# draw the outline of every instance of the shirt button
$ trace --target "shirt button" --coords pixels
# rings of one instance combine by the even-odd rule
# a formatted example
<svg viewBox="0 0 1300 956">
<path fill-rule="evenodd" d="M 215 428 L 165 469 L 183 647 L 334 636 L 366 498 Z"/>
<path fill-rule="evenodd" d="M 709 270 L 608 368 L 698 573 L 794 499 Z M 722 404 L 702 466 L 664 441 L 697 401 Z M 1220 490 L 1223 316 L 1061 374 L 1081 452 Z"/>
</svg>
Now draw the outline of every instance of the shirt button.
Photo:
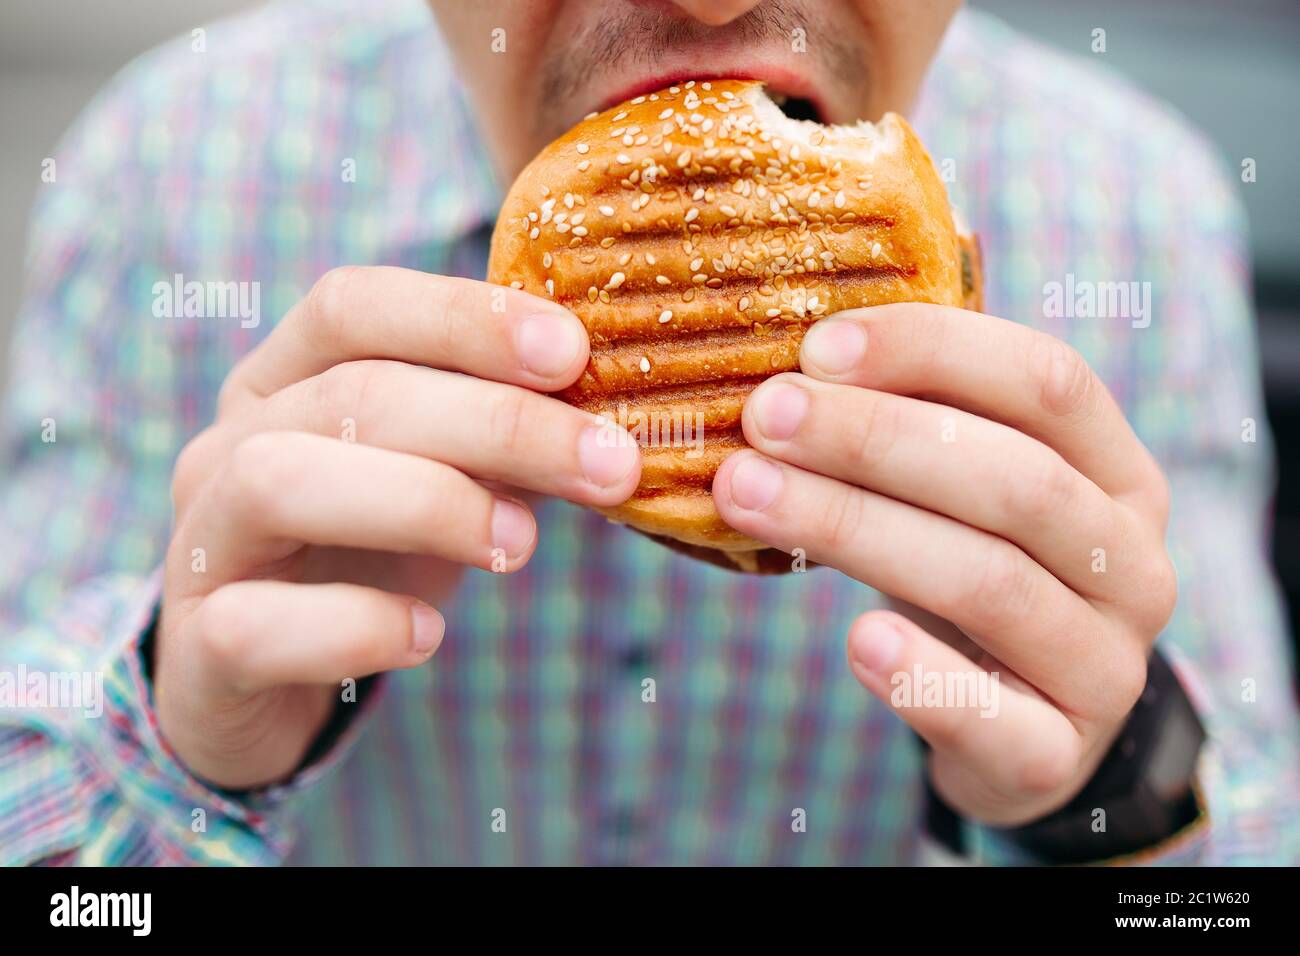
<svg viewBox="0 0 1300 956">
<path fill-rule="evenodd" d="M 643 670 L 648 667 L 654 656 L 652 651 L 647 645 L 637 644 L 622 649 L 618 652 L 617 661 L 620 667 L 627 671 Z"/>
</svg>

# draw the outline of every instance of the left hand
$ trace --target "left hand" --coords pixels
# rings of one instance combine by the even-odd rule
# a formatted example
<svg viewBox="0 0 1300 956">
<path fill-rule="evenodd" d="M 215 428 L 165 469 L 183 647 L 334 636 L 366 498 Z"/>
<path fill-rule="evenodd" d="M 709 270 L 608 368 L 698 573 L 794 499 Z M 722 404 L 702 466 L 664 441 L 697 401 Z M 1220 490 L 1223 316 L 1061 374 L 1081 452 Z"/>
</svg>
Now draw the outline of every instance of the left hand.
<svg viewBox="0 0 1300 956">
<path fill-rule="evenodd" d="M 904 612 L 872 611 L 855 620 L 848 635 L 848 658 L 858 680 L 929 742 L 931 781 L 944 800 L 965 817 L 1010 827 L 1043 817 L 1068 802 L 1089 780 L 1145 686 L 1147 656 L 1176 603 L 1176 578 L 1163 544 L 1170 500 L 1166 480 L 1102 383 L 1077 353 L 1058 339 L 1005 320 L 952 308 L 915 303 L 848 311 L 814 324 L 804 341 L 800 373 L 777 375 L 754 391 L 743 410 L 744 435 L 753 448 L 728 458 L 712 488 L 722 517 L 738 530 L 787 551 L 802 547 L 810 559 L 836 568 L 899 601 Z M 937 706 L 917 688 L 912 700 L 890 701 L 895 686 L 914 679 L 918 669 L 972 689 L 996 674 L 993 702 L 949 697 Z"/>
</svg>

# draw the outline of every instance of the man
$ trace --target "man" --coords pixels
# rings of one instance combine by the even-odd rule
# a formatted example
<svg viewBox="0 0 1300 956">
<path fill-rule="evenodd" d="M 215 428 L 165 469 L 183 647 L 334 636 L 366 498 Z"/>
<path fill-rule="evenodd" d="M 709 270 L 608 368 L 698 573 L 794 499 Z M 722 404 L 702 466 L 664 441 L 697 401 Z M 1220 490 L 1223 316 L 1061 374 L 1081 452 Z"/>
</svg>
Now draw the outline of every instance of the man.
<svg viewBox="0 0 1300 956">
<path fill-rule="evenodd" d="M 8 415 L 4 530 L 6 654 L 35 670 L 103 673 L 103 719 L 51 706 L 4 713 L 0 742 L 0 853 L 5 862 L 899 863 L 917 858 L 929 781 L 931 834 L 975 860 L 1295 861 L 1299 852 L 1296 722 L 1281 609 L 1259 546 L 1270 460 L 1244 422 L 1262 423 L 1236 199 L 1199 138 L 1096 68 L 1051 53 L 951 0 L 681 0 L 453 2 L 392 2 L 276 5 L 156 52 L 125 71 L 68 136 L 37 215 Z M 986 245 L 989 316 L 908 304 L 823 319 L 805 341 L 801 371 L 758 388 L 745 409 L 750 450 L 725 463 L 713 488 L 722 516 L 740 530 L 824 566 L 774 579 L 739 576 L 690 561 L 577 507 L 625 500 L 640 475 L 637 449 L 597 440 L 588 418 L 546 395 L 576 379 L 588 356 L 582 325 L 555 304 L 512 291 L 501 315 L 478 279 L 501 190 L 540 148 L 582 116 L 648 83 L 739 72 L 800 93 L 831 123 L 909 112 Z M 258 283 L 240 311 L 182 307 L 188 283 Z M 1079 282 L 1134 284 L 1119 315 L 1075 297 Z M 1210 734 L 1198 763 L 1196 719 L 1156 720 L 1190 698 Z M 994 694 L 929 699 L 927 676 Z M 1137 753 L 1141 780 L 1117 789 L 1115 764 Z"/>
</svg>

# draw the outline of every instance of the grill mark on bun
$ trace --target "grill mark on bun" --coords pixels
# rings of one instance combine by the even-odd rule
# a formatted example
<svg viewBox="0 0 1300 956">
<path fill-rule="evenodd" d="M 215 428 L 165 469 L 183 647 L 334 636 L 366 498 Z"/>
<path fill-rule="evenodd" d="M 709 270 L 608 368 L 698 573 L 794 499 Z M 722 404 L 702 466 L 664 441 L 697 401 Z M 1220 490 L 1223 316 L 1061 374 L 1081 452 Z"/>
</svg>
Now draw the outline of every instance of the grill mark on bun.
<svg viewBox="0 0 1300 956">
<path fill-rule="evenodd" d="M 755 81 L 685 82 L 593 115 L 546 148 L 517 179 L 503 205 L 494 235 L 489 279 L 561 303 L 585 322 L 591 342 L 590 361 L 581 378 L 557 397 L 625 425 L 643 444 L 642 483 L 630 500 L 603 513 L 690 553 L 728 555 L 717 563 L 750 571 L 789 569 L 786 557 L 726 526 L 711 502 L 710 485 L 720 461 L 745 445 L 739 422 L 745 398 L 766 377 L 798 368 L 799 347 L 808 326 L 826 315 L 848 308 L 907 300 L 970 307 L 980 295 L 978 245 L 955 229 L 944 189 L 927 154 L 905 121 L 889 113 L 879 124 L 829 128 L 783 116 Z M 678 425 L 681 441 L 666 444 L 646 423 Z"/>
</svg>

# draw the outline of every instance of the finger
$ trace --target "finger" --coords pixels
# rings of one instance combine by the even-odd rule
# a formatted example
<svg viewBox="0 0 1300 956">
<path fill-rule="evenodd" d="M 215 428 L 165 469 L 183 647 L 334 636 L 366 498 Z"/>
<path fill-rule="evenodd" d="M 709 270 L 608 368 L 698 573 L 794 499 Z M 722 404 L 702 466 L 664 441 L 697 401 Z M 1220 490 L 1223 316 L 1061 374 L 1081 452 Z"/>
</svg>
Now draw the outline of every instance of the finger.
<svg viewBox="0 0 1300 956">
<path fill-rule="evenodd" d="M 713 485 L 714 499 L 724 520 L 736 529 L 788 552 L 800 546 L 811 560 L 834 567 L 876 589 L 926 609 L 953 624 L 1074 715 L 1085 717 L 1118 713 L 1132 687 L 1132 665 L 1144 652 L 1119 638 L 1106 618 L 1010 542 L 935 513 L 744 451 L 730 457 L 719 470 Z"/>
<path fill-rule="evenodd" d="M 1006 794 L 1030 796 L 1057 792 L 1077 767 L 1084 748 L 1082 737 L 1068 719 L 1043 698 L 1016 689 L 1000 672 L 985 670 L 905 618 L 886 610 L 861 615 L 852 625 L 848 639 L 848 660 L 857 679 L 941 754 L 974 772 L 987 785 Z"/>
<path fill-rule="evenodd" d="M 191 591 L 207 593 L 222 583 L 265 570 L 291 558 L 304 544 L 367 549 L 383 552 L 430 555 L 485 569 L 513 572 L 528 561 L 536 542 L 536 523 L 523 503 L 494 494 L 452 467 L 421 458 L 296 432 L 262 432 L 243 440 L 201 493 L 174 537 L 169 560 L 176 581 L 195 566 L 196 549 L 203 557 Z"/>
<path fill-rule="evenodd" d="M 343 583 L 305 585 L 272 580 L 250 580 L 230 583 L 209 594 L 183 624 L 180 645 L 191 657 L 196 676 L 214 690 L 245 694 L 285 684 L 329 684 L 393 669 L 416 667 L 429 659 L 443 640 L 445 623 L 438 611 L 412 598 L 366 587 Z"/>
<path fill-rule="evenodd" d="M 444 277 L 395 267 L 348 267 L 328 271 L 286 315 L 266 341 L 237 365 L 223 389 L 223 405 L 251 397 L 265 397 L 289 384 L 316 375 L 337 364 L 357 359 L 388 358 L 466 373 L 544 391 L 555 391 L 573 383 L 585 366 L 589 350 L 585 329 L 577 318 L 557 304 L 520 291 L 466 279 Z"/>
<path fill-rule="evenodd" d="M 1149 530 L 1049 447 L 1013 428 L 943 405 L 859 387 L 826 383 L 798 374 L 776 376 L 757 388 L 746 401 L 742 419 L 745 437 L 758 450 L 802 468 L 846 481 L 990 532 L 1013 542 L 1074 590 L 1103 600 L 1131 595 L 1133 575 L 1147 577 Z"/>
<path fill-rule="evenodd" d="M 1003 319 L 949 307 L 909 303 L 846 311 L 813 324 L 802 344 L 801 362 L 804 373 L 828 381 L 862 386 L 903 395 L 923 396 L 1003 423 L 1031 435 L 1056 450 L 1079 471 L 1111 495 L 1157 495 L 1164 481 L 1150 454 L 1135 435 L 1107 389 L 1076 351 L 1056 338 Z"/>
<path fill-rule="evenodd" d="M 522 388 L 395 361 L 348 362 L 274 394 L 258 412 L 232 425 L 234 438 L 259 430 L 300 430 L 331 436 L 345 435 L 360 443 L 438 460 L 483 480 L 496 481 L 588 505 L 609 506 L 627 499 L 636 488 L 640 473 L 640 451 L 635 441 L 622 429 L 554 399 Z"/>
</svg>

